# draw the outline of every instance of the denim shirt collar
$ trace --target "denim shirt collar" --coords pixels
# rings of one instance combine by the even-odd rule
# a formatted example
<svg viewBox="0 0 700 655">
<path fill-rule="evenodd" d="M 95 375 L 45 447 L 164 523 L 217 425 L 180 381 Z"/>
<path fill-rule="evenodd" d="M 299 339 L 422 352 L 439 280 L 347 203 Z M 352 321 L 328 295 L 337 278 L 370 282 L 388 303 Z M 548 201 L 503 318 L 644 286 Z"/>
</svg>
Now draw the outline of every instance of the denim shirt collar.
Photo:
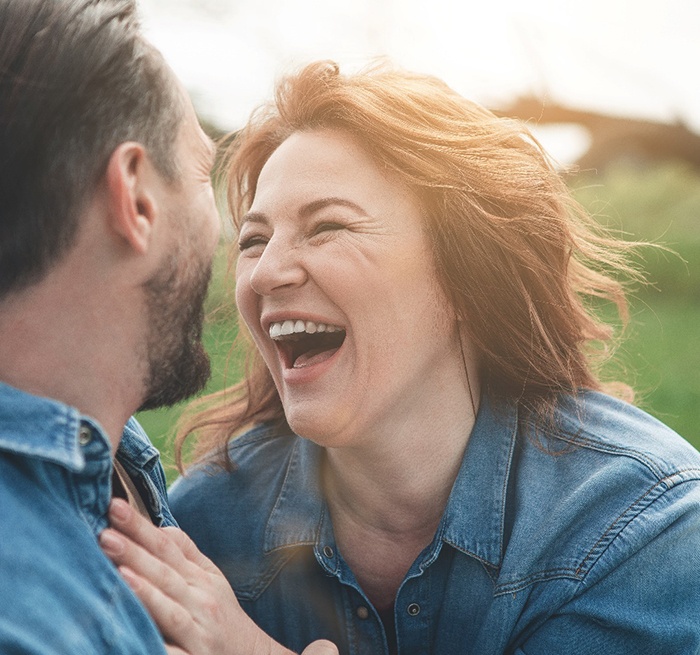
<svg viewBox="0 0 700 655">
<path fill-rule="evenodd" d="M 451 492 L 438 532 L 444 542 L 494 567 L 500 566 L 504 547 L 504 535 L 508 482 L 517 435 L 517 411 L 515 406 L 505 404 L 496 411 L 487 398 L 482 397 L 477 418 L 468 443 L 466 453 Z M 284 481 L 266 525 L 264 547 L 266 553 L 282 548 L 305 545 L 322 545 L 320 540 L 328 538 L 327 510 L 321 489 L 320 473 L 323 449 L 309 440 L 297 439 L 293 447 Z"/>
<path fill-rule="evenodd" d="M 116 455 L 119 460 L 127 469 L 136 468 L 149 471 L 158 464 L 160 455 L 158 450 L 154 447 L 137 421 L 132 416 L 125 425 L 122 436 Z"/>
<path fill-rule="evenodd" d="M 77 409 L 52 399 L 33 395 L 0 382 L 0 449 L 22 456 L 46 461 L 62 467 L 74 474 L 83 474 L 89 463 L 86 458 L 86 451 L 81 445 L 81 428 L 88 427 L 93 441 L 92 456 L 104 462 L 104 466 L 111 467 L 111 442 L 97 421 L 80 413 Z M 160 463 L 159 452 L 151 443 L 138 422 L 132 416 L 125 426 L 116 456 L 130 475 L 144 498 L 152 518 L 157 525 L 176 525 L 166 500 L 166 482 Z M 111 496 L 111 484 L 105 492 Z"/>
<path fill-rule="evenodd" d="M 460 469 L 452 489 L 442 521 L 442 539 L 457 549 L 495 567 L 500 567 L 504 549 L 504 535 L 508 484 L 517 436 L 517 409 L 515 405 L 503 403 L 497 405 L 498 411 L 494 410 L 493 404 L 486 397 L 482 397 L 478 414 Z"/>
<path fill-rule="evenodd" d="M 167 501 L 166 481 L 160 459 L 160 453 L 152 444 L 143 429 L 135 418 L 131 417 L 124 428 L 119 446 L 116 453 L 116 457 L 131 477 L 145 502 L 154 523 L 159 526 L 173 526 L 177 524 L 172 514 Z"/>
<path fill-rule="evenodd" d="M 325 503 L 321 490 L 321 465 L 324 449 L 307 439 L 300 438 L 295 440 L 283 484 L 267 523 L 265 532 L 264 547 L 265 554 L 283 547 L 318 544 L 320 536 L 322 521 L 325 511 Z"/>
<path fill-rule="evenodd" d="M 84 453 L 80 446 L 80 426 L 86 424 L 108 444 L 109 440 L 97 422 L 80 414 L 77 409 L 51 399 L 35 396 L 0 382 L 0 449 L 22 455 L 45 460 L 59 465 L 77 474 L 84 469 L 86 464 Z"/>
</svg>

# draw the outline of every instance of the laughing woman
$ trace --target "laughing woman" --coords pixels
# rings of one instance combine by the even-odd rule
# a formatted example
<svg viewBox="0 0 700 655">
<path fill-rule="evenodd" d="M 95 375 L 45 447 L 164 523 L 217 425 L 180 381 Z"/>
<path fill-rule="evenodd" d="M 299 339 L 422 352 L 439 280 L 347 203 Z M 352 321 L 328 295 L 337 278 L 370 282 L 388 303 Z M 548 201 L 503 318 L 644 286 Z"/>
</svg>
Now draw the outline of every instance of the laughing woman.
<svg viewBox="0 0 700 655">
<path fill-rule="evenodd" d="M 671 430 L 630 404 L 606 394 L 591 357 L 612 334 L 589 310 L 595 299 L 611 299 L 625 315 L 622 289 L 609 273 L 625 269 L 621 246 L 597 234 L 535 142 L 520 124 L 494 117 L 433 78 L 384 69 L 345 77 L 329 63 L 316 63 L 279 85 L 275 104 L 257 113 L 230 148 L 228 191 L 239 243 L 236 295 L 244 332 L 252 338 L 247 378 L 194 418 L 199 461 L 172 489 L 173 511 L 183 529 L 224 573 L 246 613 L 276 640 L 297 651 L 316 639 L 331 639 L 343 654 L 407 654 L 697 653 L 700 645 L 700 455 Z"/>
</svg>

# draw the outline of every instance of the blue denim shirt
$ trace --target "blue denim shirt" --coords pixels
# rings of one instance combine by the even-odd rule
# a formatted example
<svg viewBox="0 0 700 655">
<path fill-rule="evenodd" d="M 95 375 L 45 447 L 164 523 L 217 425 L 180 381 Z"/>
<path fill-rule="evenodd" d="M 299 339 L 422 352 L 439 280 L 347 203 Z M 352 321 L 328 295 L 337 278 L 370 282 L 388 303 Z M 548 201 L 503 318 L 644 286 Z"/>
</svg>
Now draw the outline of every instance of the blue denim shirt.
<svg viewBox="0 0 700 655">
<path fill-rule="evenodd" d="M 414 562 L 397 592 L 394 615 L 400 655 L 603 654 L 687 654 L 700 652 L 700 454 L 668 428 L 640 410 L 603 394 L 587 392 L 562 399 L 554 417 L 556 428 L 527 434 L 519 424 L 516 407 L 482 402 L 462 464 L 435 537 Z M 231 442 L 230 453 L 239 468 L 230 474 L 210 466 L 197 468 L 170 489 L 174 516 L 202 549 L 225 573 L 246 612 L 267 632 L 297 652 L 315 638 L 331 639 L 343 654 L 376 655 L 389 652 L 383 624 L 339 552 L 319 479 L 323 449 L 293 435 L 262 426 Z"/>
<path fill-rule="evenodd" d="M 111 496 L 112 460 L 110 442 L 98 424 L 75 409 L 49 399 L 36 397 L 0 383 L 0 653 L 5 655 L 18 653 L 36 655 L 155 654 L 166 653 L 159 632 L 138 600 L 121 579 L 113 565 L 101 552 L 96 537 L 107 525 L 106 512 Z M 157 525 L 175 524 L 165 501 L 165 480 L 157 452 L 133 419 L 126 426 L 117 457 L 133 477 Z"/>
</svg>

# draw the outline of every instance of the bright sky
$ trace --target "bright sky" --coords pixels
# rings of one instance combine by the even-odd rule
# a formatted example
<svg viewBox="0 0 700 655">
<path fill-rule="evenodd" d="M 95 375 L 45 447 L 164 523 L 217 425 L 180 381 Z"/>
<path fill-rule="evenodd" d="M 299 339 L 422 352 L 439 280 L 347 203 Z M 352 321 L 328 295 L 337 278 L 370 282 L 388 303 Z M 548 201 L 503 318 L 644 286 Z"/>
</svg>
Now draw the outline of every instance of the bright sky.
<svg viewBox="0 0 700 655">
<path fill-rule="evenodd" d="M 439 76 L 463 95 L 494 108 L 520 93 L 546 94 L 553 101 L 583 108 L 666 121 L 681 120 L 700 133 L 700 0 L 485 0 L 479 3 L 458 0 L 139 0 L 146 35 L 161 51 L 192 94 L 198 111 L 225 129 L 240 128 L 253 108 L 269 98 L 275 78 L 309 61 L 320 58 L 337 60 L 345 70 L 357 69 L 377 56 L 386 56 L 401 66 Z M 566 147 L 578 148 L 559 137 L 560 158 L 567 159 Z"/>
</svg>

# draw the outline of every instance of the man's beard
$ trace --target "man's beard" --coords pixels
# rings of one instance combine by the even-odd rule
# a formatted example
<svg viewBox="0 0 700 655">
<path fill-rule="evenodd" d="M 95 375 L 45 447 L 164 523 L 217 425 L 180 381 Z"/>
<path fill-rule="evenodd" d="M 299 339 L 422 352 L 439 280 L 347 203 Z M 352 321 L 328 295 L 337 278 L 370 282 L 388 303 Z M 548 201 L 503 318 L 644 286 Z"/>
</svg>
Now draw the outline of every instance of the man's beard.
<svg viewBox="0 0 700 655">
<path fill-rule="evenodd" d="M 172 405 L 191 396 L 203 389 L 210 376 L 210 362 L 202 343 L 204 304 L 212 269 L 211 262 L 197 261 L 194 257 L 188 262 L 182 262 L 182 252 L 172 255 L 161 270 L 145 284 L 149 316 L 149 330 L 147 346 L 148 370 L 145 380 L 146 396 L 139 410 L 148 410 Z"/>
</svg>

